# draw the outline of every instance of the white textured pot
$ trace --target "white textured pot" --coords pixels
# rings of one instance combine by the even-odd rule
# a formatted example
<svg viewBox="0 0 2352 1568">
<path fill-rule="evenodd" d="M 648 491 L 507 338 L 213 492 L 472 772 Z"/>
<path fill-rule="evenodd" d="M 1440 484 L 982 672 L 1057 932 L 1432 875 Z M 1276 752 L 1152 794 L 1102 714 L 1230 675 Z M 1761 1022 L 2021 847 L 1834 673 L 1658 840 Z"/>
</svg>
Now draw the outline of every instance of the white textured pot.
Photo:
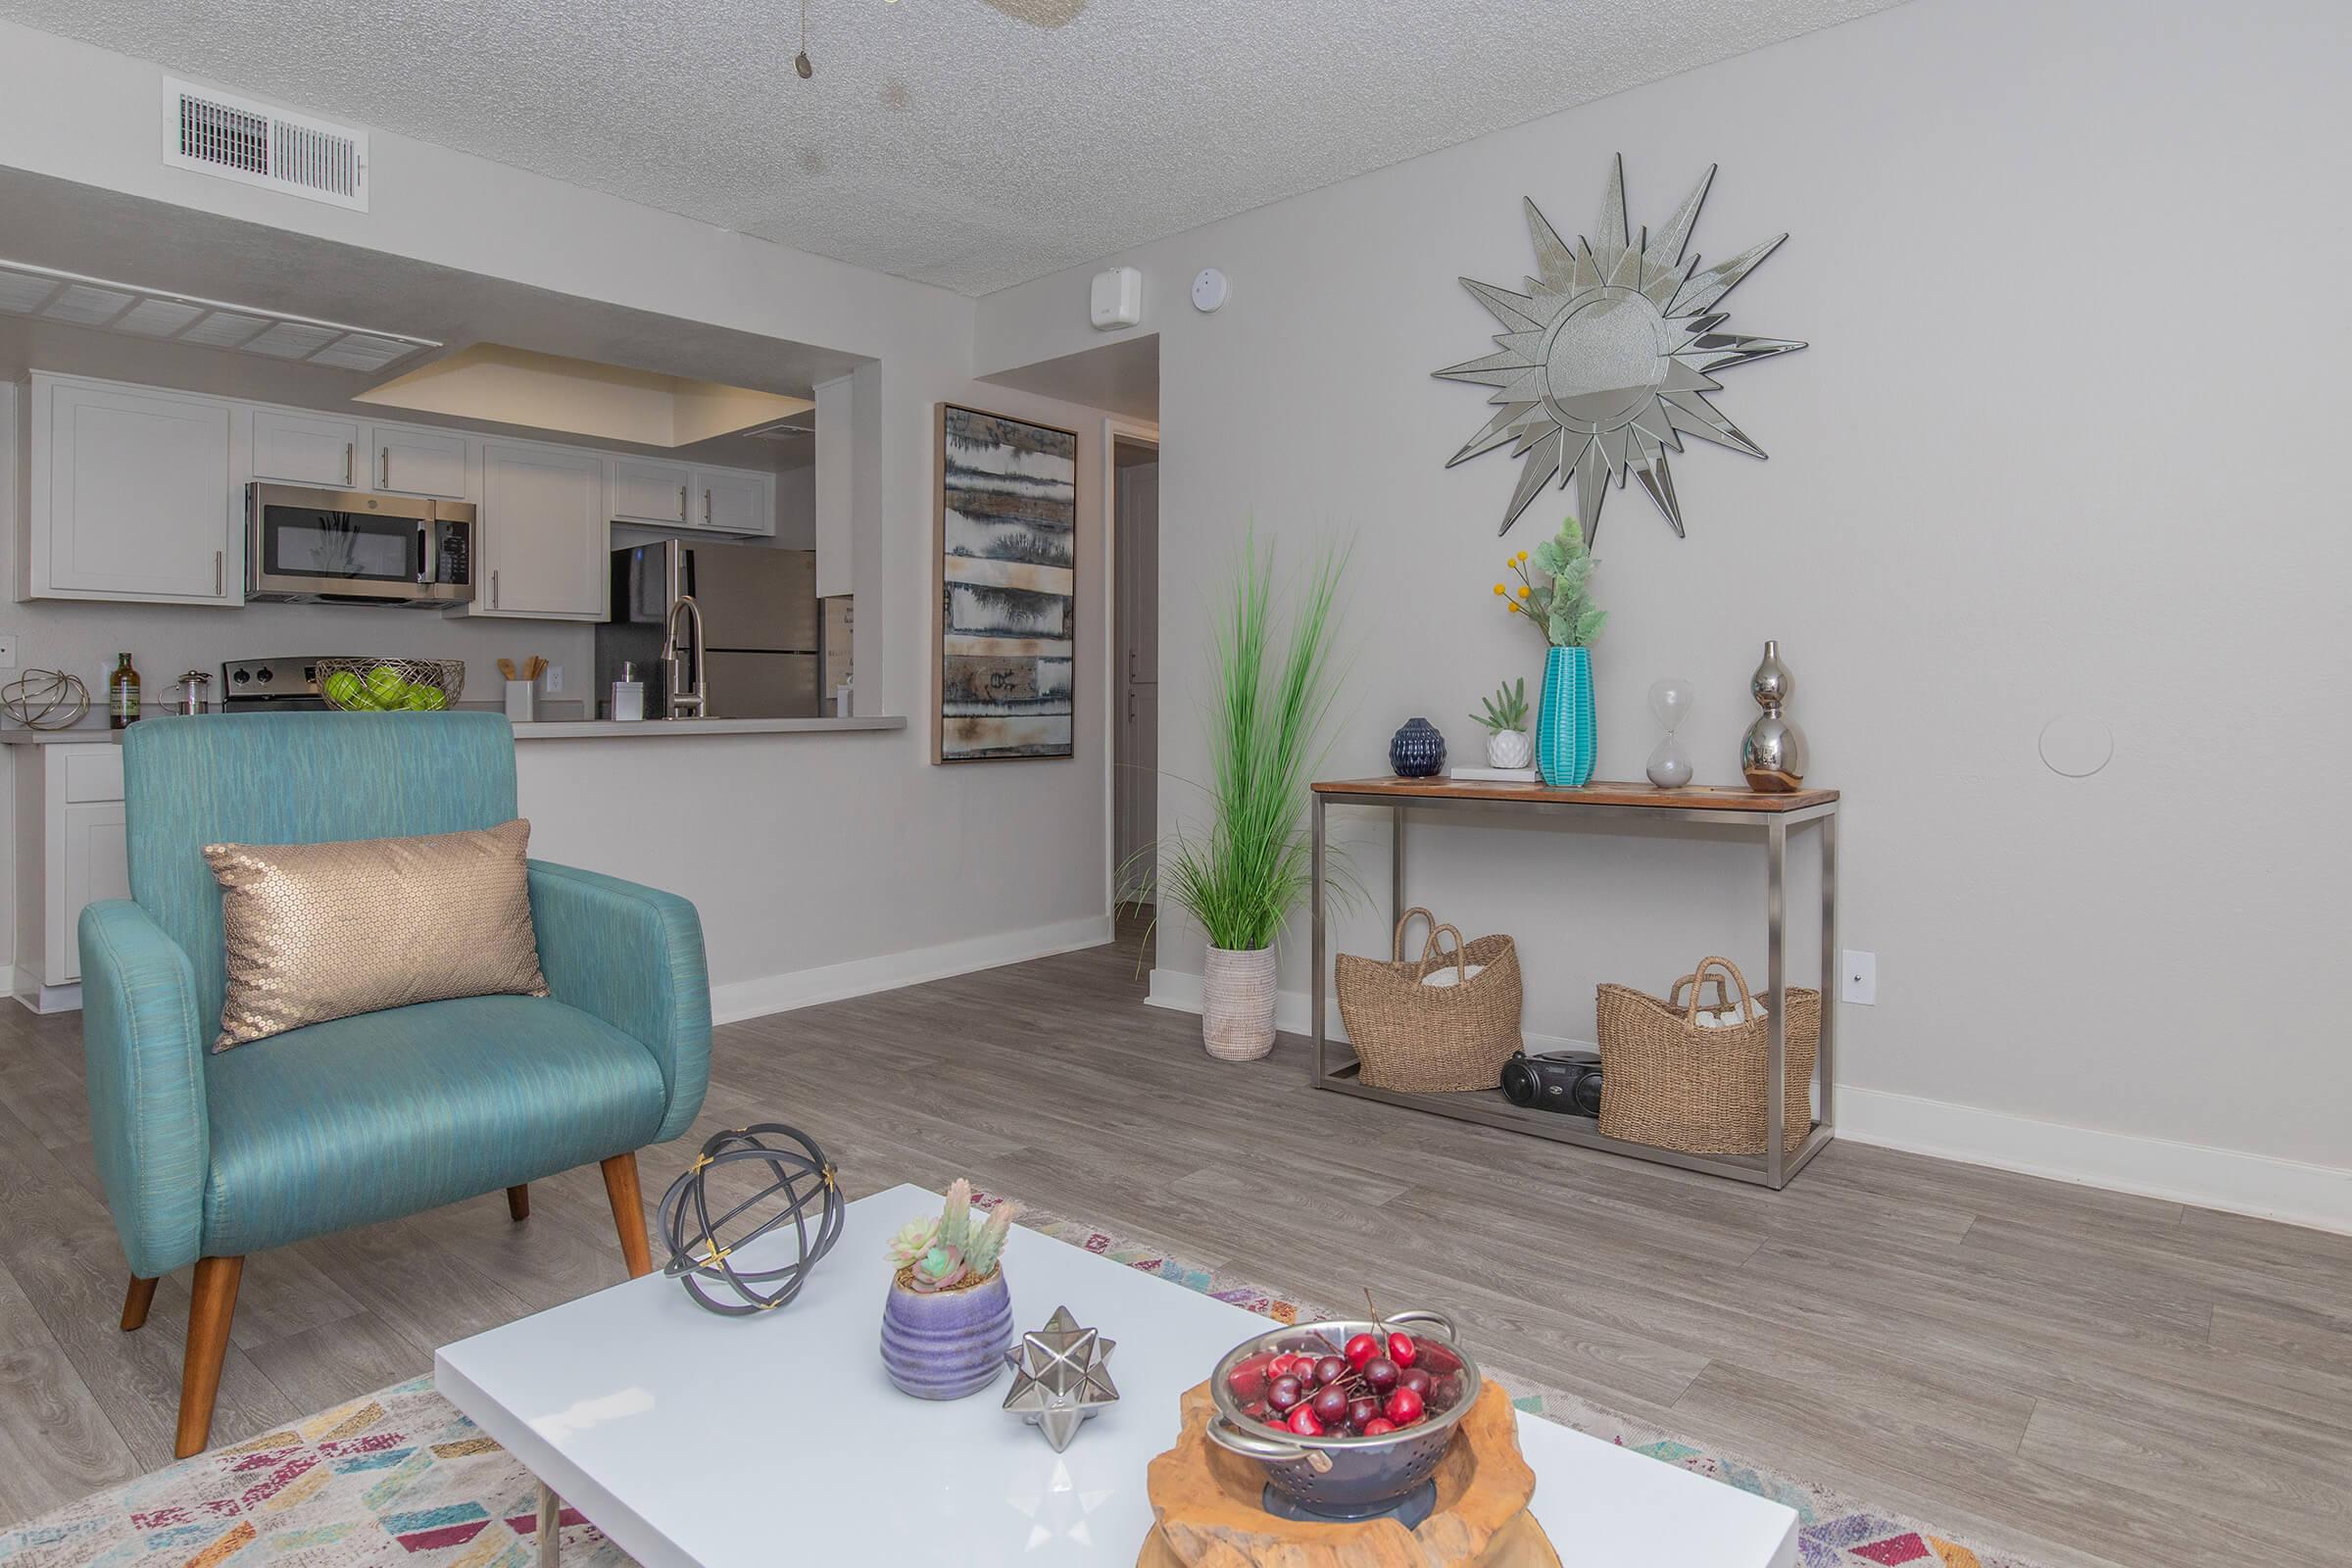
<svg viewBox="0 0 2352 1568">
<path fill-rule="evenodd" d="M 1531 765 L 1533 752 L 1531 739 L 1525 730 L 1499 730 L 1490 732 L 1486 745 L 1488 766 L 1498 769 L 1523 769 Z"/>
<path fill-rule="evenodd" d="M 1210 946 L 1207 951 L 1203 981 L 1202 1039 L 1206 1053 L 1222 1060 L 1244 1061 L 1261 1058 L 1271 1051 L 1275 1040 L 1276 950 L 1225 950 Z"/>
</svg>

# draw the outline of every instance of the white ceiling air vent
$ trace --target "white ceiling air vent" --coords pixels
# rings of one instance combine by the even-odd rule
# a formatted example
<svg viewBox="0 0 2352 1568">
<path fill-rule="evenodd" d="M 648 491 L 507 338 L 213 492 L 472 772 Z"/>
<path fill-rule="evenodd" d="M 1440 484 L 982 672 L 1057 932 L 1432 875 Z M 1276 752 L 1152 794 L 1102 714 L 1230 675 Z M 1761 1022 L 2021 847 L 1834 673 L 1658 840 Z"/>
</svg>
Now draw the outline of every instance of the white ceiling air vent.
<svg viewBox="0 0 2352 1568">
<path fill-rule="evenodd" d="M 367 131 L 305 118 L 280 109 L 166 76 L 163 80 L 163 163 L 362 212 L 368 210 Z"/>
</svg>

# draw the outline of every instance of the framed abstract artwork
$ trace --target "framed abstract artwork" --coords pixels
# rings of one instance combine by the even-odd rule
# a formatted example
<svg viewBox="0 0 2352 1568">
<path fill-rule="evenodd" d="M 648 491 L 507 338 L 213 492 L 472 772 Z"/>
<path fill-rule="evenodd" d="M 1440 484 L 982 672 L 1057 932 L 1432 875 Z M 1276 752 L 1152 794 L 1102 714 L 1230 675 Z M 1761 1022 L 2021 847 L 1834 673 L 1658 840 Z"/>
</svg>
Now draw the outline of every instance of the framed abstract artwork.
<svg viewBox="0 0 2352 1568">
<path fill-rule="evenodd" d="M 1071 432 L 944 403 L 938 407 L 935 659 L 938 696 L 933 721 L 935 762 L 1071 758 L 1074 754 L 1074 678 L 1077 435 Z"/>
</svg>

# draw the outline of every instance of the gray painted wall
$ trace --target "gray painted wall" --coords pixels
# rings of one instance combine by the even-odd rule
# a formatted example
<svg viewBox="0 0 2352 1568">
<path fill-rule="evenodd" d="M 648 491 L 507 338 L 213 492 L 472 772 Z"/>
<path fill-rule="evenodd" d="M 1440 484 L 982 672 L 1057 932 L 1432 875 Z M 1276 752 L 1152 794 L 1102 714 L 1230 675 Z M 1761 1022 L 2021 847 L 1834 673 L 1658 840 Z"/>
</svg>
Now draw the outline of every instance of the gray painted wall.
<svg viewBox="0 0 2352 1568">
<path fill-rule="evenodd" d="M 1352 539 L 1351 672 L 1330 773 L 1381 772 L 1389 731 L 1424 712 L 1465 757 L 1480 743 L 1465 714 L 1500 677 L 1540 670 L 1538 642 L 1492 602 L 1500 559 L 1556 525 L 1570 497 L 1549 491 L 1505 542 L 1494 534 L 1518 467 L 1503 453 L 1441 467 L 1485 416 L 1478 391 L 1428 374 L 1485 352 L 1494 325 L 1455 276 L 1511 283 L 1534 269 L 1519 206 L 1531 194 L 1564 231 L 1591 228 L 1611 154 L 1625 152 L 1634 222 L 1660 226 L 1707 163 L 1723 165 L 1693 243 L 1715 259 L 1787 229 L 1791 241 L 1730 298 L 1732 330 L 1811 340 L 1805 353 L 1728 372 L 1719 405 L 1773 455 L 1765 464 L 1702 446 L 1673 467 L 1691 534 L 1678 542 L 1636 489 L 1609 497 L 1596 586 L 1613 618 L 1596 654 L 1601 777 L 1636 778 L 1656 736 L 1642 695 L 1659 675 L 1690 675 L 1702 694 L 1687 729 L 1705 783 L 1735 781 L 1747 676 L 1767 636 L 1782 640 L 1820 782 L 1848 791 L 1844 942 L 1880 955 L 1880 1005 L 1845 1009 L 1844 1077 L 1890 1116 L 1928 1102 L 1954 1127 L 1976 1106 L 2009 1114 L 1998 1136 L 2032 1142 L 2041 1121 L 2127 1134 L 2151 1188 L 2206 1148 L 2352 1167 L 2352 1055 L 2323 995 L 2347 947 L 2343 832 L 2323 802 L 2352 765 L 2343 585 L 2352 569 L 2336 457 L 2349 335 L 2325 272 L 2352 237 L 2342 174 L 2352 111 L 2340 79 L 2347 22 L 2335 5 L 1923 0 L 1113 257 L 1146 271 L 1146 329 L 1162 335 L 1164 768 L 1199 776 L 1203 602 L 1252 525 L 1297 565 L 1320 538 Z M 1482 829 L 1427 832 L 1416 854 L 1414 895 L 1470 931 L 1513 931 L 1527 964 L 1531 1029 L 1589 1038 L 1596 980 L 1662 985 L 1708 951 L 1759 964 L 1762 884 L 1753 855 L 1718 844 Z M 1086 267 L 981 302 L 976 368 L 984 374 L 1086 348 Z M 2058 778 L 2037 760 L 2036 735 L 2057 714 L 2093 714 L 2116 734 L 2114 762 L 2091 779 Z M 1188 279 L 1209 264 L 1231 276 L 1232 302 L 1215 317 L 1189 308 Z M 1197 973 L 1199 939 L 1163 922 L 1162 966 Z M 1344 948 L 1380 948 L 1382 921 L 1362 911 L 1339 927 Z M 1355 866 L 1386 898 L 1386 851 L 1373 839 Z M 1282 983 L 1305 988 L 1304 942 L 1292 942 Z M 2352 1176 L 2323 1179 L 2352 1224 Z"/>
</svg>

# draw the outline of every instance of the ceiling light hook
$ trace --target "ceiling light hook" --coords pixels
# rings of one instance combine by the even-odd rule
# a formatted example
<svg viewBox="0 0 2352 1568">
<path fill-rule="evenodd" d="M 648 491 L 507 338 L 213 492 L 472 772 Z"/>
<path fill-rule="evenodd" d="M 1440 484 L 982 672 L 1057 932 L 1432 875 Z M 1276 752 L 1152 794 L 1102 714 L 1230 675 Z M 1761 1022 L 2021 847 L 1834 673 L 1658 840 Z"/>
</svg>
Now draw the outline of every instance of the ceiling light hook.
<svg viewBox="0 0 2352 1568">
<path fill-rule="evenodd" d="M 807 50 L 808 24 L 808 0 L 802 0 L 801 17 L 800 49 L 794 60 L 794 68 L 799 76 L 805 80 L 812 77 L 813 66 Z"/>
</svg>

